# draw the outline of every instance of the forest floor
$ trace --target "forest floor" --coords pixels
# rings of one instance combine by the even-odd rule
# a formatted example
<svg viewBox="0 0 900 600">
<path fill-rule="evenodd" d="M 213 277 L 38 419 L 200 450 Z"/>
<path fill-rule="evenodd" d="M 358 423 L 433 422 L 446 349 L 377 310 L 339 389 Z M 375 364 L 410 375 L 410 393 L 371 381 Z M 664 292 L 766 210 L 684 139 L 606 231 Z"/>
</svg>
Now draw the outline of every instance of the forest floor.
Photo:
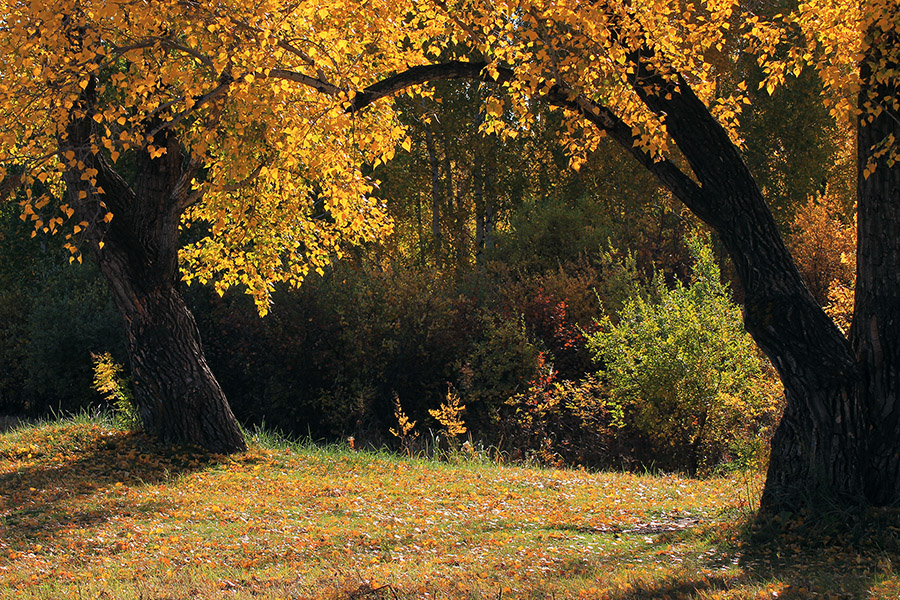
<svg viewBox="0 0 900 600">
<path fill-rule="evenodd" d="M 31 426 L 0 435 L 0 598 L 99 598 L 165 600 L 220 598 L 447 599 L 682 598 L 900 598 L 900 518 L 897 510 L 753 523 L 763 476 L 753 473 L 698 480 L 683 477 L 516 467 L 469 459 L 435 462 L 366 452 L 255 440 L 248 453 L 224 458 L 159 446 L 144 436 L 85 419 Z"/>
</svg>

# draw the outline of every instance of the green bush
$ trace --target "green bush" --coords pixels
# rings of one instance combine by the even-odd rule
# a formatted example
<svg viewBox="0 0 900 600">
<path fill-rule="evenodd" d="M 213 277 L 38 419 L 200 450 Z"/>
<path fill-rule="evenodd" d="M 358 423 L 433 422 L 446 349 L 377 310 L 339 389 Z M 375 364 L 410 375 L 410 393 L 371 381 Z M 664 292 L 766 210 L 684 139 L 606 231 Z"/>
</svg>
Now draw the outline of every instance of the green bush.
<svg viewBox="0 0 900 600">
<path fill-rule="evenodd" d="M 697 237 L 688 241 L 695 262 L 689 286 L 677 281 L 671 290 L 658 275 L 648 296 L 637 294 L 625 301 L 615 320 L 610 314 L 601 319 L 598 331 L 589 336 L 589 346 L 601 367 L 600 375 L 609 388 L 609 404 L 614 424 L 642 436 L 654 447 L 649 457 L 660 467 L 685 469 L 690 472 L 705 471 L 724 461 L 738 449 L 754 447 L 763 425 L 777 409 L 781 393 L 779 384 L 769 374 L 752 340 L 743 328 L 740 310 L 731 300 L 728 288 L 720 282 L 720 271 L 707 244 Z"/>
</svg>

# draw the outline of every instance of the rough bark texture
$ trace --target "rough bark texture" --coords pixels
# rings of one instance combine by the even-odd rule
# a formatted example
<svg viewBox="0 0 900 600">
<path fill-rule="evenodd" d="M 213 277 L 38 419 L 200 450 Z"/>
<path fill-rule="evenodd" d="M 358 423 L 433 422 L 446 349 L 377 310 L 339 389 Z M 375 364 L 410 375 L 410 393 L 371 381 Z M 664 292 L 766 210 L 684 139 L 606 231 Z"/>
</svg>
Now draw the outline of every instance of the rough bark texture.
<svg viewBox="0 0 900 600">
<path fill-rule="evenodd" d="M 695 179 L 687 176 L 672 160 L 656 161 L 638 146 L 629 127 L 607 109 L 558 86 L 547 95 L 550 102 L 577 111 L 610 134 L 698 216 L 716 230 L 731 257 L 745 293 L 744 319 L 746 328 L 774 364 L 784 382 L 787 404 L 785 414 L 774 436 L 766 488 L 761 502 L 765 511 L 796 510 L 822 499 L 844 503 L 861 500 L 865 476 L 866 422 L 858 394 L 859 373 L 851 345 L 811 296 L 783 241 L 773 217 L 755 181 L 729 137 L 684 80 L 676 74 L 666 77 L 650 67 L 652 54 L 636 52 L 630 57 L 636 67 L 635 90 L 650 109 L 665 118 L 668 130 L 690 167 Z"/>
<path fill-rule="evenodd" d="M 775 365 L 785 385 L 787 408 L 774 438 L 765 492 L 762 500 L 764 508 L 772 510 L 795 509 L 822 495 L 844 502 L 860 496 L 862 416 L 855 398 L 856 365 L 848 342 L 811 296 L 784 244 L 774 220 L 756 184 L 728 136 L 682 79 L 669 100 L 646 95 L 646 103 L 657 110 L 666 110 L 668 128 L 699 181 L 703 193 L 692 199 L 719 234 L 733 261 L 745 293 L 744 319 L 746 328 Z"/>
<path fill-rule="evenodd" d="M 105 192 L 101 195 L 74 170 L 66 176 L 70 203 L 79 219 L 96 220 L 99 202 L 103 202 L 113 216 L 109 223 L 99 220 L 88 229 L 88 241 L 124 321 L 138 407 L 145 429 L 166 442 L 201 446 L 214 452 L 229 453 L 247 449 L 238 424 L 219 385 L 205 361 L 196 324 L 178 291 L 178 240 L 180 215 L 189 203 L 190 181 L 200 167 L 184 156 L 177 139 L 164 130 L 156 135 L 155 142 L 168 150 L 161 158 L 151 159 L 146 151 L 137 151 L 133 181 L 129 184 L 99 155 L 89 151 L 93 127 L 90 115 L 92 86 L 86 90 L 84 98 L 85 117 L 70 123 L 66 138 L 60 141 L 62 151 L 73 150 L 87 166 L 98 169 L 97 183 Z"/>
<path fill-rule="evenodd" d="M 889 136 L 900 141 L 900 112 L 888 104 L 870 123 L 864 111 L 858 129 L 858 225 L 857 278 L 854 317 L 851 338 L 860 373 L 858 394 L 868 419 L 864 489 L 867 499 L 874 504 L 888 504 L 900 501 L 900 442 L 898 438 L 900 423 L 900 297 L 900 164 L 890 165 L 885 158 L 873 158 L 873 148 Z M 898 69 L 898 65 L 889 57 L 884 57 L 879 49 L 899 44 L 897 33 L 887 34 L 873 28 L 867 40 L 871 47 L 861 66 L 862 89 L 858 100 L 862 109 L 867 102 L 897 95 L 897 89 L 874 80 L 871 65 L 886 59 L 888 68 Z M 876 170 L 866 178 L 863 171 L 871 160 L 875 161 Z"/>
</svg>

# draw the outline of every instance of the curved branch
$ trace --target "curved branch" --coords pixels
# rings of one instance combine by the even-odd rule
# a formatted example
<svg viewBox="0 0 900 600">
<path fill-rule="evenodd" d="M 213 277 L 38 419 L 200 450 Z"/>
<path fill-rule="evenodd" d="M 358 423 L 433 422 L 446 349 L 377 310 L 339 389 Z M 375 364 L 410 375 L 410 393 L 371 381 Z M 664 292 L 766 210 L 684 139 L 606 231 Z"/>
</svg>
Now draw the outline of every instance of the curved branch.
<svg viewBox="0 0 900 600">
<path fill-rule="evenodd" d="M 338 96 L 342 90 L 337 86 L 326 81 L 301 73 L 284 69 L 272 69 L 268 74 L 269 78 L 283 79 L 296 82 L 331 96 Z"/>
<path fill-rule="evenodd" d="M 194 103 L 191 107 L 176 114 L 170 119 L 159 125 L 146 134 L 147 139 L 151 139 L 158 133 L 175 125 L 200 108 L 226 93 L 231 85 L 235 82 L 231 76 L 221 76 L 219 85 L 209 92 L 200 96 L 194 97 Z M 162 111 L 175 103 L 175 100 L 161 106 L 156 110 L 149 114 L 147 118 L 151 118 Z"/>
<path fill-rule="evenodd" d="M 707 222 L 713 218 L 706 206 L 708 202 L 704 197 L 704 192 L 702 188 L 669 159 L 656 159 L 637 144 L 639 138 L 634 135 L 632 128 L 605 106 L 600 105 L 580 95 L 575 95 L 555 85 L 544 98 L 550 104 L 574 111 L 605 132 L 625 149 L 643 166 L 655 176 L 670 191 L 702 219 Z"/>
<path fill-rule="evenodd" d="M 496 83 L 505 83 L 514 79 L 514 73 L 511 69 L 503 67 L 497 67 L 497 79 L 493 78 L 487 71 L 488 63 L 484 62 L 473 62 L 451 61 L 446 63 L 416 66 L 371 85 L 360 92 L 353 99 L 346 111 L 352 113 L 358 111 L 379 99 L 393 94 L 412 86 L 435 81 L 458 79 L 470 79 Z"/>
</svg>

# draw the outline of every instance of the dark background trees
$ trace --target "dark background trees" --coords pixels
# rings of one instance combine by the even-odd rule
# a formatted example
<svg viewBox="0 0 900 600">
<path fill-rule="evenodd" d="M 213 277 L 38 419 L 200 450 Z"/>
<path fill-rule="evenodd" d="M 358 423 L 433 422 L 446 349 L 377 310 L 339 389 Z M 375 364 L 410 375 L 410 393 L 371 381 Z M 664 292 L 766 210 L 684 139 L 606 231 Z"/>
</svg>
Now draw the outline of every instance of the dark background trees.
<svg viewBox="0 0 900 600">
<path fill-rule="evenodd" d="M 511 15 L 477 3 L 452 11 L 440 2 L 408 22 L 426 46 L 434 44 L 443 62 L 431 66 L 391 63 L 400 71 L 351 98 L 319 71 L 309 76 L 315 60 L 243 23 L 232 42 L 270 42 L 290 52 L 298 70 L 252 68 L 239 79 L 219 69 L 208 48 L 219 48 L 219 37 L 188 51 L 162 30 L 163 46 L 197 61 L 194 69 L 169 71 L 156 83 L 187 111 L 156 119 L 157 101 L 138 94 L 140 145 L 117 172 L 114 127 L 130 117 L 101 107 L 106 75 L 91 61 L 67 100 L 55 135 L 22 131 L 32 148 L 48 143 L 65 162 L 59 176 L 38 158 L 22 175 L 6 169 L 4 188 L 26 182 L 34 191 L 50 174 L 67 188 L 68 205 L 52 194 L 22 203 L 37 230 L 58 228 L 60 217 L 45 222 L 37 212 L 52 200 L 63 214 L 85 219 L 69 235 L 85 231 L 101 268 L 124 320 L 141 413 L 149 430 L 173 441 L 194 441 L 225 452 L 244 446 L 223 395 L 203 358 L 199 335 L 178 287 L 178 240 L 182 217 L 208 222 L 211 234 L 181 252 L 191 278 L 247 287 L 264 311 L 274 280 L 297 283 L 311 268 L 324 278 L 338 239 L 372 240 L 383 209 L 372 198 L 369 175 L 382 178 L 386 195 L 393 182 L 390 168 L 378 170 L 400 144 L 418 187 L 394 183 L 403 227 L 391 246 L 372 245 L 350 261 L 357 273 L 394 275 L 411 267 L 447 276 L 451 313 L 464 326 L 451 385 L 472 398 L 471 417 L 485 423 L 504 418 L 484 397 L 501 398 L 546 386 L 559 372 L 575 378 L 590 368 L 574 349 L 588 333 L 574 318 L 592 311 L 546 291 L 551 253 L 533 252 L 531 265 L 501 260 L 503 231 L 516 231 L 520 246 L 551 246 L 581 256 L 584 288 L 612 289 L 619 273 L 629 273 L 624 289 L 640 297 L 653 270 L 661 271 L 675 289 L 688 270 L 680 256 L 679 239 L 694 223 L 671 203 L 675 197 L 712 229 L 729 257 L 747 329 L 773 362 L 786 388 L 787 408 L 773 443 L 765 506 L 794 509 L 805 503 L 810 490 L 843 503 L 859 498 L 883 504 L 900 482 L 889 430 L 898 416 L 891 403 L 896 359 L 884 340 L 893 339 L 892 197 L 897 157 L 893 95 L 897 74 L 896 11 L 879 1 L 860 13 L 867 36 L 855 50 L 856 29 L 834 22 L 848 45 L 816 45 L 819 21 L 806 3 L 783 24 L 777 14 L 758 31 L 758 16 L 740 20 L 741 4 L 714 10 L 714 17 L 668 11 L 659 23 L 625 5 L 583 5 L 569 13 L 552 5 Z M 822 309 L 827 283 L 810 279 L 814 296 L 783 242 L 788 222 L 801 197 L 843 193 L 848 179 L 831 166 L 847 154 L 842 129 L 824 125 L 811 135 L 793 135 L 798 113 L 822 122 L 826 113 L 809 109 L 806 92 L 819 86 L 801 70 L 815 67 L 835 112 L 850 108 L 842 94 L 857 88 L 839 60 L 848 52 L 859 64 L 857 187 L 859 218 L 855 319 L 869 324 L 852 328 L 849 340 Z M 409 290 L 363 285 L 353 292 L 353 308 L 335 313 L 337 335 L 356 323 L 364 351 L 344 347 L 341 356 L 360 363 L 327 381 L 316 403 L 351 414 L 361 405 L 385 415 L 391 380 L 407 385 L 410 359 L 422 358 L 391 336 L 423 310 L 372 309 Z M 287 148 L 309 151 L 290 128 L 276 141 L 240 119 L 271 118 L 277 104 L 247 93 L 258 76 L 302 84 L 298 90 L 331 98 L 328 144 L 352 115 L 352 151 L 327 154 L 341 166 L 328 203 L 319 171 L 287 173 L 296 162 Z M 560 156 L 582 169 L 609 150 L 602 133 L 621 146 L 668 191 L 598 193 L 597 180 L 558 169 Z M 400 114 L 361 110 L 379 96 L 428 80 L 469 79 L 432 95 L 399 102 Z M 104 62 L 108 43 L 79 12 L 77 23 L 62 22 L 64 47 Z M 638 246 L 637 259 L 591 258 L 597 232 L 628 232 L 610 245 Z M 259 202 L 300 197 L 300 206 L 235 207 L 233 192 L 256 182 Z M 197 104 L 206 108 L 193 125 L 215 133 L 213 147 L 180 124 Z M 765 92 L 796 90 L 768 107 L 746 88 L 758 80 Z M 120 50 L 147 66 L 155 60 L 149 44 Z M 537 207 L 548 200 L 582 211 L 575 219 Z M 179 91 L 172 82 L 201 73 L 206 85 Z M 584 198 L 614 197 L 606 210 L 585 210 Z M 524 300 L 510 290 L 539 278 L 543 283 Z M 565 154 L 547 150 L 546 135 L 559 130 Z M 649 217 L 660 224 L 656 236 L 631 230 Z M 282 177 L 271 179 L 272 152 L 286 161 Z M 378 131 L 355 138 L 360 119 L 367 119 Z M 366 77 L 387 75 L 380 63 L 366 66 Z M 742 126 L 737 116 L 745 102 L 755 109 Z M 305 226 L 322 228 L 298 241 L 293 236 Z M 279 113 L 306 125 L 309 114 Z M 847 223 L 852 200 L 837 203 Z M 411 137 L 389 120 L 405 118 Z M 533 358 L 535 377 L 518 372 Z M 596 215 L 589 231 L 570 231 Z M 512 360 L 503 360 L 501 348 L 518 349 Z M 364 363 L 373 356 L 389 375 Z M 358 57 L 382 57 L 369 46 Z M 802 76 L 787 87 L 784 73 Z M 734 18 L 742 34 L 727 33 Z M 762 72 L 746 66 L 757 56 Z M 133 166 L 130 184 L 120 170 Z M 420 34 L 431 19 L 437 30 Z M 325 164 L 311 155 L 307 166 Z M 668 35 L 675 23 L 683 36 Z M 765 141 L 746 145 L 744 136 Z"/>
<path fill-rule="evenodd" d="M 208 361 L 240 422 L 266 424 L 295 434 L 330 440 L 352 435 L 361 443 L 396 443 L 387 431 L 393 425 L 395 397 L 422 427 L 439 428 L 429 414 L 453 389 L 467 405 L 466 419 L 474 439 L 518 455 L 599 466 L 653 464 L 669 468 L 689 468 L 686 458 L 667 460 L 639 428 L 614 429 L 604 411 L 602 386 L 586 378 L 599 369 L 586 345 L 604 306 L 611 316 L 658 272 L 670 286 L 689 279 L 691 259 L 683 239 L 699 224 L 630 159 L 620 154 L 612 141 L 603 142 L 577 172 L 569 168 L 567 155 L 559 148 L 559 115 L 543 113 L 541 125 L 510 139 L 480 135 L 474 118 L 485 99 L 477 84 L 448 82 L 436 86 L 434 99 L 401 99 L 401 112 L 409 127 L 411 148 L 372 172 L 395 223 L 394 234 L 383 242 L 361 247 L 296 290 L 279 286 L 269 316 L 259 319 L 251 298 L 237 288 L 221 297 L 210 287 L 194 285 L 183 290 L 197 322 Z M 97 313 L 93 307 L 110 301 L 91 297 L 55 323 L 89 330 L 81 339 L 108 340 L 123 363 L 115 313 Z M 101 400 L 90 390 L 90 355 L 84 345 L 66 355 L 75 383 L 64 409 L 95 404 Z M 28 297 L 11 323 L 36 321 L 51 303 L 48 290 L 17 273 L 9 290 Z M 25 266 L 51 244 L 10 234 L 6 265 Z M 31 357 L 27 363 L 9 360 L 9 389 L 18 386 L 14 373 L 65 372 L 51 361 Z M 89 265 L 69 270 L 60 251 L 53 271 L 74 280 L 55 284 L 56 289 L 92 289 L 77 274 L 91 272 Z M 725 442 L 708 458 L 707 469 L 728 459 L 758 460 L 747 448 Z M 833 177 L 833 166 L 812 162 L 803 181 L 812 189 Z M 594 409 L 589 425 L 565 401 L 577 398 Z M 771 416 L 749 429 L 748 443 L 771 430 Z M 747 129 L 747 149 L 762 147 L 770 140 Z M 824 125 L 805 132 L 828 145 L 833 138 Z M 779 104 L 777 92 L 767 111 L 795 110 L 791 103 Z M 11 328 L 7 348 L 14 349 L 25 334 Z M 28 405 L 34 410 L 59 405 L 40 399 Z M 23 227 L 11 210 L 7 226 Z M 547 402 L 559 402 L 559 408 L 542 413 Z M 107 348 L 102 342 L 89 348 L 96 353 Z M 797 212 L 790 199 L 783 214 Z M 435 220 L 440 234 L 440 246 L 434 242 Z M 777 119 L 760 109 L 759 118 Z M 71 303 L 88 292 L 76 292 Z"/>
</svg>

